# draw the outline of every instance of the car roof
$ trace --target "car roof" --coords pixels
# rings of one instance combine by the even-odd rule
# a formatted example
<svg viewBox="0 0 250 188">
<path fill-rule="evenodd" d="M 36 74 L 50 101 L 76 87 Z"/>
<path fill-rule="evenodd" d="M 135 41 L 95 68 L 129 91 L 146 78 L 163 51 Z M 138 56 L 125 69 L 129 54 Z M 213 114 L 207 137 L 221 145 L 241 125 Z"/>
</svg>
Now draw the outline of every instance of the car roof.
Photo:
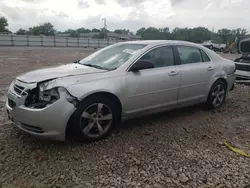
<svg viewBox="0 0 250 188">
<path fill-rule="evenodd" d="M 148 49 L 155 46 L 162 45 L 180 45 L 187 46 L 196 47 L 203 50 L 204 51 L 209 54 L 211 59 L 214 60 L 221 60 L 221 56 L 220 56 L 214 52 L 203 46 L 203 45 L 190 42 L 185 41 L 173 40 L 141 40 L 137 41 L 130 41 L 122 42 L 120 43 L 127 44 L 143 44 L 147 45 L 147 49 Z"/>
<path fill-rule="evenodd" d="M 250 38 L 246 38 L 242 40 L 242 42 L 249 41 L 250 41 Z"/>
<path fill-rule="evenodd" d="M 141 40 L 137 41 L 128 41 L 123 43 L 138 44 L 148 44 L 146 45 L 151 44 L 156 44 L 154 45 L 163 44 L 181 44 L 188 43 L 190 44 L 191 42 L 182 41 L 174 40 Z"/>
<path fill-rule="evenodd" d="M 134 44 L 143 44 L 152 46 L 163 45 L 163 44 L 170 45 L 186 45 L 197 46 L 201 46 L 201 45 L 186 41 L 172 40 L 142 40 L 138 41 L 129 41 L 123 42 L 121 43 Z"/>
</svg>

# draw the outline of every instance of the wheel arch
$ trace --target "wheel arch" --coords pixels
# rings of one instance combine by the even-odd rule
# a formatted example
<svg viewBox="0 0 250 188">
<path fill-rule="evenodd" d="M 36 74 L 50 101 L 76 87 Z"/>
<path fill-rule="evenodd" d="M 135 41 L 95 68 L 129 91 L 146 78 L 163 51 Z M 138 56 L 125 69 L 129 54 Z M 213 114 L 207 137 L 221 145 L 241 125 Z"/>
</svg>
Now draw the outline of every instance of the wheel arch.
<svg viewBox="0 0 250 188">
<path fill-rule="evenodd" d="M 89 98 L 101 96 L 103 97 L 104 96 L 113 101 L 114 101 L 117 106 L 117 107 L 119 111 L 119 116 L 120 114 L 119 120 L 121 120 L 122 110 L 122 105 L 120 99 L 114 94 L 110 92 L 104 91 L 100 91 L 98 92 L 92 93 L 86 96 L 82 99 L 81 100 L 80 102 L 84 102 L 84 101 L 89 99 Z M 69 128 L 72 122 L 74 117 L 75 111 L 74 111 L 70 117 L 67 123 L 67 124 L 65 132 L 65 135 L 66 141 L 69 137 Z"/>
<path fill-rule="evenodd" d="M 218 78 L 217 81 L 216 79 L 214 83 L 218 81 L 221 81 L 225 83 L 226 89 L 227 91 L 228 85 L 227 80 L 223 77 Z"/>
<path fill-rule="evenodd" d="M 89 99 L 87 98 L 93 97 L 104 96 L 111 100 L 113 100 L 119 109 L 120 115 L 122 112 L 122 104 L 120 100 L 117 96 L 117 95 L 114 94 L 110 92 L 106 91 L 97 91 L 99 92 L 92 93 L 86 96 L 81 100 L 83 101 Z"/>
<path fill-rule="evenodd" d="M 211 95 L 211 93 L 214 87 L 215 83 L 219 81 L 224 83 L 225 85 L 225 90 L 227 91 L 228 84 L 226 79 L 222 77 L 220 77 L 216 79 L 215 80 L 212 84 L 207 95 L 206 99 L 206 103 L 205 103 L 208 109 L 213 109 L 217 107 L 212 106 L 211 101 L 212 101 L 210 97 Z M 226 96 L 226 92 L 225 95 L 223 97 L 223 102 L 221 102 L 220 106 L 222 105 L 225 100 Z"/>
<path fill-rule="evenodd" d="M 214 83 L 215 83 L 220 80 L 220 81 L 224 82 L 226 86 L 226 91 L 228 87 L 228 84 L 226 78 L 222 77 L 218 77 L 214 79 L 210 85 L 208 89 L 207 95 L 206 96 L 206 100 L 207 100 L 212 87 L 213 87 Z"/>
</svg>

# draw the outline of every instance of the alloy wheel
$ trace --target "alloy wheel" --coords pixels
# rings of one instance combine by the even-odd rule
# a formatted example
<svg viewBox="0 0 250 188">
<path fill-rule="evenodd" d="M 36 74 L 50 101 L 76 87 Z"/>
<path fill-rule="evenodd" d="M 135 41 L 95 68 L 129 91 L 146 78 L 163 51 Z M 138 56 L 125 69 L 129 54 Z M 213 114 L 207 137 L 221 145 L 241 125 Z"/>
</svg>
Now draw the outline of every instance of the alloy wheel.
<svg viewBox="0 0 250 188">
<path fill-rule="evenodd" d="M 218 107 L 221 106 L 222 102 L 223 103 L 225 96 L 226 93 L 224 85 L 220 84 L 218 84 L 214 89 L 212 93 L 212 102 L 214 106 L 214 107 Z"/>
<path fill-rule="evenodd" d="M 103 136 L 109 129 L 112 123 L 113 117 L 111 109 L 106 105 L 102 103 L 96 103 L 91 105 L 85 109 L 81 116 L 80 125 L 82 133 L 89 137 L 95 138 Z"/>
</svg>

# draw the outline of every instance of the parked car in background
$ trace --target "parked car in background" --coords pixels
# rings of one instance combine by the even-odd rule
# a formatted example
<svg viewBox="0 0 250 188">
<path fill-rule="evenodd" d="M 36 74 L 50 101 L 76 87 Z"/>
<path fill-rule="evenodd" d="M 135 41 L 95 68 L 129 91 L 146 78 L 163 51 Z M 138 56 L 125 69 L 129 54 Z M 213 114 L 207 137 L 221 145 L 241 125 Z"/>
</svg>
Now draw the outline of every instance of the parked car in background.
<svg viewBox="0 0 250 188">
<path fill-rule="evenodd" d="M 134 41 L 118 43 L 100 50 L 82 60 L 66 65 L 29 72 L 16 77 L 8 89 L 8 99 L 6 105 L 8 116 L 21 129 L 30 134 L 46 138 L 62 140 L 71 139 L 95 141 L 106 137 L 117 124 L 122 120 L 139 116 L 201 103 L 210 108 L 218 108 L 222 106 L 228 93 L 233 87 L 235 79 L 235 63 L 225 59 L 201 45 L 180 41 Z"/>
<path fill-rule="evenodd" d="M 240 51 L 242 54 L 243 55 L 239 58 L 235 59 L 236 69 L 236 74 L 237 80 L 240 80 L 240 82 L 250 83 L 250 38 L 246 39 L 245 39 L 240 42 Z"/>
<path fill-rule="evenodd" d="M 203 42 L 203 46 L 204 46 L 212 50 L 218 51 L 222 51 L 226 48 L 226 44 L 220 44 L 215 41 L 211 40 L 207 40 L 209 41 L 205 41 Z"/>
</svg>

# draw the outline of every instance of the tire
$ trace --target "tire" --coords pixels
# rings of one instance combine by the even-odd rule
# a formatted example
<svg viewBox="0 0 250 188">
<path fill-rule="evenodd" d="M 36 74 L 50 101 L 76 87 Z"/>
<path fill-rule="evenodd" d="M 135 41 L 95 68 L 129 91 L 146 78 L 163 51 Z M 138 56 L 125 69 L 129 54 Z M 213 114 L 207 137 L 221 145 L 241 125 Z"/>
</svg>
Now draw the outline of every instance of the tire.
<svg viewBox="0 0 250 188">
<path fill-rule="evenodd" d="M 227 87 L 224 81 L 218 80 L 212 86 L 210 90 L 206 104 L 206 107 L 209 109 L 213 109 L 220 108 L 223 104 L 225 100 L 227 92 Z"/>
<path fill-rule="evenodd" d="M 68 124 L 66 132 L 66 139 L 78 141 L 90 141 L 88 142 L 98 141 L 108 136 L 116 125 L 120 122 L 120 118 L 119 109 L 116 104 L 107 97 L 99 95 L 93 96 L 83 100 L 81 104 L 74 113 L 71 118 Z"/>
</svg>

